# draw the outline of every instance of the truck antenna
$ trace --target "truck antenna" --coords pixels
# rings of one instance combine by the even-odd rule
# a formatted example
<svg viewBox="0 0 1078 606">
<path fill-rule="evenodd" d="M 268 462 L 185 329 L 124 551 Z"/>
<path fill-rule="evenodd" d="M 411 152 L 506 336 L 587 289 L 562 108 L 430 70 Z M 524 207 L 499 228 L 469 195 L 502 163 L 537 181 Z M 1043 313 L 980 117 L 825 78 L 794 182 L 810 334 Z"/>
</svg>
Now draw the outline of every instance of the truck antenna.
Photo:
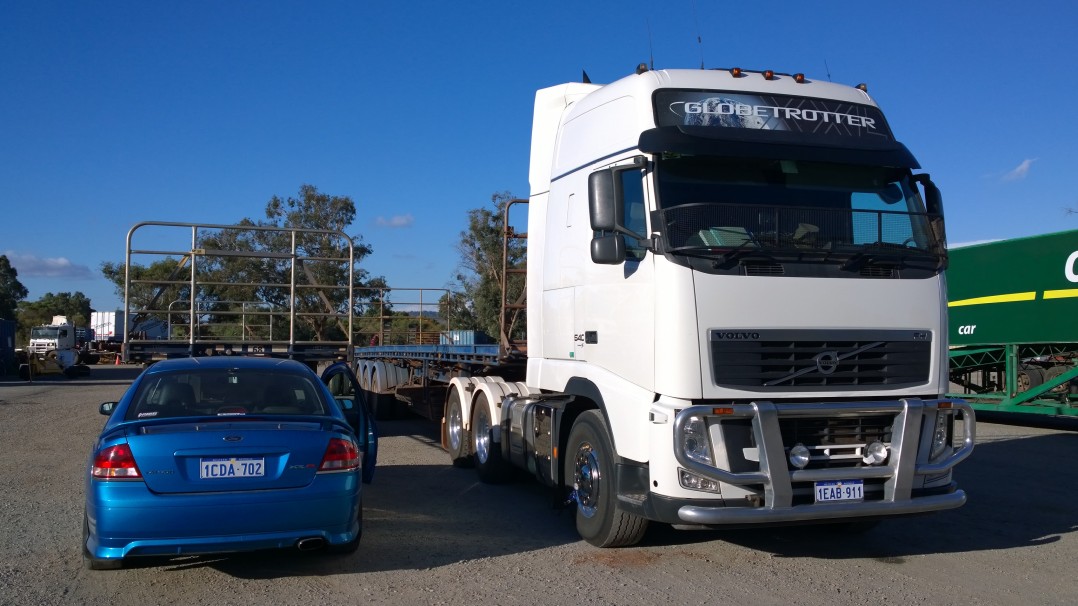
<svg viewBox="0 0 1078 606">
<path fill-rule="evenodd" d="M 828 81 L 831 82 L 832 80 L 831 75 L 828 64 L 826 59 L 824 60 L 825 64 L 825 70 L 827 77 Z"/>
<path fill-rule="evenodd" d="M 692 4 L 694 19 L 696 27 L 697 35 L 697 41 L 701 56 L 701 61 L 700 68 L 701 70 L 705 69 L 704 60 L 704 53 L 702 45 L 702 37 L 700 33 L 699 21 L 697 12 L 696 8 L 696 4 L 695 0 L 692 0 Z"/>
<path fill-rule="evenodd" d="M 653 71 L 654 69 L 654 57 L 653 42 L 652 33 L 650 25 L 650 19 L 646 17 L 646 22 L 648 31 L 649 45 L 649 69 Z"/>
</svg>

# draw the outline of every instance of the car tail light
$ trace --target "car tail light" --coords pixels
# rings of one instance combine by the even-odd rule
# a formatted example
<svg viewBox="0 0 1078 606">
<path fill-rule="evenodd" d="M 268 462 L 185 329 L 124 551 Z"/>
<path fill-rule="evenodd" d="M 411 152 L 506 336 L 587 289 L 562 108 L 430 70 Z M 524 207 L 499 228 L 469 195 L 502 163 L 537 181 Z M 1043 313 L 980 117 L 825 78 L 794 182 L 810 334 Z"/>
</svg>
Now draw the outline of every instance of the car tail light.
<svg viewBox="0 0 1078 606">
<path fill-rule="evenodd" d="M 109 479 L 126 479 L 141 478 L 142 476 L 137 466 L 129 445 L 125 443 L 105 448 L 97 452 L 94 458 L 92 470 L 92 476 L 96 478 Z"/>
<path fill-rule="evenodd" d="M 332 438 L 328 445 L 319 469 L 320 472 L 328 472 L 345 471 L 357 469 L 360 464 L 358 449 L 353 441 L 340 438 Z"/>
</svg>

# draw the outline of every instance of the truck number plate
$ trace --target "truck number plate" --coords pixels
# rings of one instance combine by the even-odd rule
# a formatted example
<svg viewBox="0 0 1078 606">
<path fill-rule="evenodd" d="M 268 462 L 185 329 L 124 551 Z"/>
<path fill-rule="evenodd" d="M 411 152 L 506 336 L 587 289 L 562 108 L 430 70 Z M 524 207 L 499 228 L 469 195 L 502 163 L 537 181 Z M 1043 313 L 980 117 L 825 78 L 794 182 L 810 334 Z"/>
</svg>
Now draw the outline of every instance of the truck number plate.
<svg viewBox="0 0 1078 606">
<path fill-rule="evenodd" d="M 855 502 L 862 501 L 864 497 L 862 480 L 843 480 L 839 481 L 821 481 L 815 482 L 815 500 L 817 503 L 824 502 Z"/>
<path fill-rule="evenodd" d="M 218 479 L 244 477 L 264 477 L 264 458 L 207 458 L 200 460 L 200 479 Z"/>
</svg>

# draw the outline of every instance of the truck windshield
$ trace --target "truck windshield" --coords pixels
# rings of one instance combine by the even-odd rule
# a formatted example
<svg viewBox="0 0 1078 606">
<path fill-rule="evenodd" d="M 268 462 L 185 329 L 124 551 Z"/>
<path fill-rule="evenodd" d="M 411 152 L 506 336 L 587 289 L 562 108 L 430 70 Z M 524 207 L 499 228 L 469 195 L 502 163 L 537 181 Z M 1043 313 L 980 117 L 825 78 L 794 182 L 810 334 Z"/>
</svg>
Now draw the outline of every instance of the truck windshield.
<svg viewBox="0 0 1078 606">
<path fill-rule="evenodd" d="M 40 326 L 31 328 L 31 339 L 55 339 L 58 337 L 60 328 L 56 327 Z"/>
<path fill-rule="evenodd" d="M 924 205 L 907 169 L 786 160 L 665 155 L 656 163 L 660 225 L 668 253 L 694 255 L 727 255 L 732 251 L 764 253 L 773 258 L 805 258 L 805 252 L 817 252 L 839 263 L 872 250 L 878 257 L 881 251 L 892 251 L 907 260 L 919 257 L 922 262 L 936 263 L 942 247 L 933 239 Z"/>
</svg>

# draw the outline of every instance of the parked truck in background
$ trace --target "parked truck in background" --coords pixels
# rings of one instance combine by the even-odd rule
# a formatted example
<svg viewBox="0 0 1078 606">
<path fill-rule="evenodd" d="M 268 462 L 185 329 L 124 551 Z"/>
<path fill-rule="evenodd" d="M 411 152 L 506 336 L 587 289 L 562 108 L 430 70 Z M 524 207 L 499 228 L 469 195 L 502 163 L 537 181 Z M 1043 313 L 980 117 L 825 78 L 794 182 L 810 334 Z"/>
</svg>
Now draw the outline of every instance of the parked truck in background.
<svg viewBox="0 0 1078 606">
<path fill-rule="evenodd" d="M 1078 416 L 1078 229 L 1032 237 L 998 241 L 953 249 L 950 253 L 951 267 L 948 273 L 951 379 L 957 396 L 965 398 L 978 411 Z"/>
<path fill-rule="evenodd" d="M 974 410 L 947 394 L 946 250 L 941 195 L 906 147 L 897 141 L 865 86 L 849 87 L 787 74 L 741 70 L 646 70 L 605 86 L 572 82 L 536 92 L 527 207 L 526 342 L 503 333 L 499 345 L 380 345 L 355 349 L 357 375 L 364 388 L 415 403 L 423 391 L 440 390 L 444 446 L 456 465 L 474 465 L 482 481 L 503 481 L 518 467 L 558 490 L 576 506 L 576 527 L 582 537 L 596 546 L 632 545 L 641 539 L 649 520 L 685 527 L 824 522 L 866 523 L 884 517 L 961 507 L 967 497 L 952 478 L 952 469 L 971 453 L 974 440 Z"/>
<path fill-rule="evenodd" d="M 89 374 L 89 368 L 85 363 L 78 343 L 77 329 L 65 315 L 55 315 L 49 324 L 31 327 L 28 347 L 23 352 L 17 352 L 20 378 L 29 379 L 36 375 L 55 374 L 63 374 L 70 377 Z"/>
</svg>

